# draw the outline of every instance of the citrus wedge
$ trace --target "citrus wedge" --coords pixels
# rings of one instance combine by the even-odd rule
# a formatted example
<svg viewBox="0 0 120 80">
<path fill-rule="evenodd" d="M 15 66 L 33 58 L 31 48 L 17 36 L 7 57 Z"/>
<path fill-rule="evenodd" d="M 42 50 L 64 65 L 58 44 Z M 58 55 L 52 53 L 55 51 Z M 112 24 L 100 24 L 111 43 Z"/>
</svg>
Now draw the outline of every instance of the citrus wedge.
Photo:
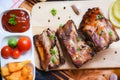
<svg viewBox="0 0 120 80">
<path fill-rule="evenodd" d="M 113 10 L 112 10 L 114 3 L 112 3 L 109 8 L 109 18 L 113 25 L 119 28 L 120 28 L 120 21 L 117 19 L 116 18 L 113 14 Z"/>
<path fill-rule="evenodd" d="M 113 8 L 113 13 L 115 17 L 119 20 L 120 20 L 120 0 L 116 0 L 113 5 L 113 6 L 112 10 Z"/>
</svg>

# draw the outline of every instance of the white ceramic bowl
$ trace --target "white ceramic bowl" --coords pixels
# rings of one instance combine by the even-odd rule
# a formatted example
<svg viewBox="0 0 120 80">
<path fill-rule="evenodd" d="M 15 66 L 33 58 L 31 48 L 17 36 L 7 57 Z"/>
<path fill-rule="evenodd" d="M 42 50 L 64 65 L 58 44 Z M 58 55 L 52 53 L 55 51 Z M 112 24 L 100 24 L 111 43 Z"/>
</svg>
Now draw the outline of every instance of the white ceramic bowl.
<svg viewBox="0 0 120 80">
<path fill-rule="evenodd" d="M 11 62 L 21 62 L 26 60 L 30 60 L 31 62 L 30 66 L 34 69 L 33 70 L 32 72 L 34 76 L 33 75 L 33 80 L 35 80 L 35 69 L 34 54 L 33 42 L 32 35 L 32 30 L 31 19 L 29 11 L 25 10 L 27 9 L 18 8 L 16 9 L 10 9 L 5 11 L 0 14 L 0 50 L 4 47 L 2 46 L 8 45 L 8 39 L 12 37 L 16 38 L 18 40 L 20 37 L 25 36 L 30 38 L 32 44 L 31 49 L 26 52 L 26 53 L 21 55 L 18 59 L 14 59 L 11 57 L 7 59 L 4 59 L 1 55 L 0 53 L 1 64 L 1 67 L 7 66 L 5 65 Z M 20 33 L 22 32 L 20 32 L 15 33 L 9 32 L 3 29 L 1 21 L 3 14 L 7 12 L 7 11 L 11 11 L 9 10 L 23 10 L 28 13 L 30 21 L 30 26 L 28 30 L 24 32 Z M 4 78 L 2 79 L 4 80 Z"/>
</svg>

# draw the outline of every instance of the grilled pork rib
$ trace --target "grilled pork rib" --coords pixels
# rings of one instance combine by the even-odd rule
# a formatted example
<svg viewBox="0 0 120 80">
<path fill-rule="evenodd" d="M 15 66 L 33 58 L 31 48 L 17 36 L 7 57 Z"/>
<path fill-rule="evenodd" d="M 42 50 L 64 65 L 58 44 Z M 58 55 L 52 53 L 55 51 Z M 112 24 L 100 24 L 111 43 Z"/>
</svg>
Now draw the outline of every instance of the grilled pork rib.
<svg viewBox="0 0 120 80">
<path fill-rule="evenodd" d="M 106 19 L 101 12 L 99 8 L 94 8 L 92 9 L 88 9 L 88 10 L 83 17 L 82 22 L 80 24 L 78 31 L 82 33 L 82 34 L 86 36 L 85 41 L 87 41 L 88 44 L 91 45 L 92 48 L 97 52 L 101 50 L 105 49 L 109 47 L 109 43 L 110 44 L 115 41 L 118 41 L 119 39 L 119 38 L 114 28 L 114 27 L 109 20 Z"/>
<path fill-rule="evenodd" d="M 56 35 L 55 37 L 55 32 L 50 30 L 49 27 L 48 29 L 43 31 L 42 34 L 38 35 L 35 35 L 34 38 L 34 43 L 40 58 L 41 64 L 42 69 L 45 70 L 46 70 L 58 67 L 59 66 L 65 62 L 62 54 L 63 54 L 58 41 Z"/>
<path fill-rule="evenodd" d="M 84 42 L 80 36 L 78 36 L 78 35 L 76 27 L 73 21 L 71 20 L 69 20 L 64 26 L 59 28 L 56 33 L 61 44 L 63 43 L 64 46 L 67 52 L 70 56 L 74 65 L 78 68 L 84 63 L 91 59 L 92 59 L 92 50 L 85 42 L 85 40 Z"/>
</svg>

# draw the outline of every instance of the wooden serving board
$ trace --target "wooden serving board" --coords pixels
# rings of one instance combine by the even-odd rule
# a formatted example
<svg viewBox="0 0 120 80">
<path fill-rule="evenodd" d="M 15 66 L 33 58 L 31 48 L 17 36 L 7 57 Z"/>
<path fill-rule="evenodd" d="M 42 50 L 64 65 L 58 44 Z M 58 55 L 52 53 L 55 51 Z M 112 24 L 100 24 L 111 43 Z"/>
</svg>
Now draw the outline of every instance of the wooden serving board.
<svg viewBox="0 0 120 80">
<path fill-rule="evenodd" d="M 78 27 L 81 21 L 83 16 L 88 9 L 88 8 L 99 7 L 103 13 L 106 18 L 108 18 L 108 9 L 110 5 L 114 0 L 92 0 L 90 1 L 73 1 L 55 2 L 43 2 L 35 4 L 32 9 L 32 21 L 33 31 L 33 35 L 37 34 L 41 34 L 43 30 L 49 27 L 50 28 L 54 30 L 56 30 L 61 23 L 64 24 L 68 21 L 66 20 L 72 19 L 75 23 L 77 27 Z M 96 54 L 93 58 L 93 59 L 89 61 L 80 67 L 80 69 L 85 69 L 102 68 L 120 68 L 120 63 L 119 65 L 120 59 L 120 41 L 119 41 L 111 44 L 109 48 Z M 66 61 L 64 65 L 56 69 L 57 70 L 72 69 L 76 69 L 73 64 L 69 61 L 69 59 L 65 56 Z M 35 49 L 35 63 L 37 68 L 41 69 L 40 66 L 40 61 L 37 53 Z M 79 16 L 75 14 L 71 7 L 71 5 L 76 5 L 80 12 L 80 14 Z M 52 16 L 50 12 L 53 8 L 57 10 L 57 14 L 56 16 Z M 118 29 L 116 29 L 118 34 L 119 34 L 120 37 L 120 30 Z"/>
</svg>

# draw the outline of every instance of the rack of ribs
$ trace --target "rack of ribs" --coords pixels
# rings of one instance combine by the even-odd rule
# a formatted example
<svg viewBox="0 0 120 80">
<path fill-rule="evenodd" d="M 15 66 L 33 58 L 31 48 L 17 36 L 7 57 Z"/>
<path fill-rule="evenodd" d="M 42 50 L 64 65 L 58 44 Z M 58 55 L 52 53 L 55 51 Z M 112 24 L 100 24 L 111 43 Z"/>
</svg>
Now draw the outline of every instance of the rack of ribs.
<svg viewBox="0 0 120 80">
<path fill-rule="evenodd" d="M 93 52 L 92 50 L 86 43 L 82 38 L 80 35 L 78 35 L 76 27 L 73 21 L 71 20 L 67 21 L 67 22 L 64 26 L 59 28 L 56 33 L 59 41 L 61 42 L 59 43 L 63 45 L 65 50 L 66 50 L 68 55 L 69 55 L 71 59 L 73 64 L 78 68 L 83 64 L 89 60 L 92 59 Z M 64 54 L 66 54 L 65 52 Z"/>
<path fill-rule="evenodd" d="M 47 70 L 51 69 L 56 68 L 65 63 L 64 56 L 63 58 L 63 53 L 60 47 L 60 45 L 56 36 L 55 37 L 55 32 L 51 30 L 49 28 L 45 30 L 39 35 L 36 35 L 33 37 L 35 46 L 38 54 L 40 58 L 40 61 L 41 67 L 43 70 Z"/>
<path fill-rule="evenodd" d="M 109 46 L 112 42 L 120 40 L 119 39 L 118 34 L 116 32 L 114 27 L 110 21 L 104 17 L 103 13 L 101 12 L 99 8 L 95 7 L 96 8 L 88 9 L 88 10 L 84 15 L 82 20 L 79 26 L 78 32 L 82 33 L 85 37 L 85 41 L 93 48 L 95 52 L 98 52 L 105 49 L 109 47 Z"/>
</svg>

